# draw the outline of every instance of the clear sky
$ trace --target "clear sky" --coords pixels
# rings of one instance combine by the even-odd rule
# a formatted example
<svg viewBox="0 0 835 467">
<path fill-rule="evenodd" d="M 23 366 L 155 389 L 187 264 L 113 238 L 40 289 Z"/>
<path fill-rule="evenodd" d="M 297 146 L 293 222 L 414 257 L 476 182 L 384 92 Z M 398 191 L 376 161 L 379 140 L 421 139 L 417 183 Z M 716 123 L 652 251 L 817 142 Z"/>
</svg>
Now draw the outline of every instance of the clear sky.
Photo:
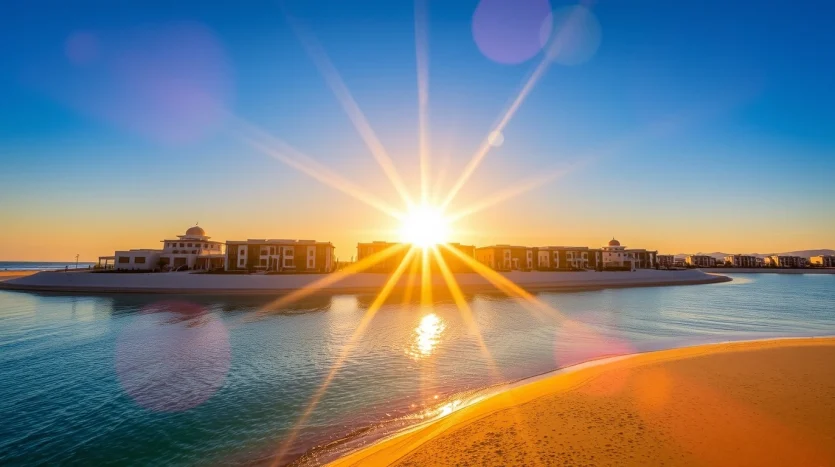
<svg viewBox="0 0 835 467">
<path fill-rule="evenodd" d="M 286 143 L 362 190 L 402 209 L 403 205 L 340 101 L 346 88 L 414 197 L 420 195 L 418 84 L 415 4 L 410 1 L 301 0 L 281 2 L 102 2 L 4 1 L 0 26 L 0 260 L 94 260 L 117 249 L 154 247 L 198 221 L 214 239 L 303 238 L 333 241 L 341 260 L 355 255 L 357 241 L 396 239 L 397 221 L 337 189 L 311 178 L 259 149 Z M 754 1 L 598 1 L 579 11 L 575 3 L 538 0 L 437 0 L 426 3 L 426 22 L 417 21 L 418 37 L 426 35 L 430 185 L 443 197 L 528 81 L 527 94 L 500 133 L 504 143 L 491 148 L 450 206 L 450 212 L 468 208 L 560 170 L 561 176 L 459 220 L 452 240 L 481 245 L 497 243 L 600 246 L 614 235 L 624 244 L 672 253 L 706 251 L 763 252 L 835 247 L 835 30 L 832 26 L 835 4 L 828 2 Z"/>
</svg>

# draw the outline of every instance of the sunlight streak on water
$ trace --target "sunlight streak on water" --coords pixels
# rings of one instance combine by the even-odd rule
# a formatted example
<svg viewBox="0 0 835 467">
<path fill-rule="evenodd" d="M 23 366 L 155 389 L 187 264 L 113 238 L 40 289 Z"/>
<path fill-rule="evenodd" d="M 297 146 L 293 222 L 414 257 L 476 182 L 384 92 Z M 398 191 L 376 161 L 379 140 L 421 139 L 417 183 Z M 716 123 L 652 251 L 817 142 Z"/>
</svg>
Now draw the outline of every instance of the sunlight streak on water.
<svg viewBox="0 0 835 467">
<path fill-rule="evenodd" d="M 446 328 L 443 320 L 433 313 L 424 316 L 414 331 L 414 340 L 409 348 L 406 352 L 413 360 L 418 360 L 430 356 L 440 340 L 441 335 Z"/>
</svg>

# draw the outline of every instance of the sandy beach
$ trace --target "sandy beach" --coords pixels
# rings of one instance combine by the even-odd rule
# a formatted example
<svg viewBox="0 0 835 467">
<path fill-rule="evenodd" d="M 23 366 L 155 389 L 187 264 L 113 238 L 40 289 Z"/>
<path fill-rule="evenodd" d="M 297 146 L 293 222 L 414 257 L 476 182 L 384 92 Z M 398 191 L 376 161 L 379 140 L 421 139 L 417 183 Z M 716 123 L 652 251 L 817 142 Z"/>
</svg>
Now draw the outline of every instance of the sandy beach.
<svg viewBox="0 0 835 467">
<path fill-rule="evenodd" d="M 558 372 L 508 389 L 429 424 L 398 435 L 337 460 L 331 465 L 598 465 L 774 465 L 835 466 L 835 360 L 835 338 L 805 338 L 718 344 L 638 354 Z"/>
</svg>

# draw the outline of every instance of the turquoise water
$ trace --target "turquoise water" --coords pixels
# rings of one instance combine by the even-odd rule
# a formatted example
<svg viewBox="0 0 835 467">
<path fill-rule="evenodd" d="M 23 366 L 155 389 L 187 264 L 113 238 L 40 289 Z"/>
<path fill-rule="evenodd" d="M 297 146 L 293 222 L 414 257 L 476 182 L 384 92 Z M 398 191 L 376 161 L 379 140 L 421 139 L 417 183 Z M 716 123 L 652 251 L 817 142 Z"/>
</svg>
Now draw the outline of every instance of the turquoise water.
<svg viewBox="0 0 835 467">
<path fill-rule="evenodd" d="M 569 293 L 540 293 L 536 297 L 553 309 L 531 311 L 514 300 L 486 293 L 467 296 L 474 327 L 450 300 L 442 299 L 427 309 L 398 297 L 382 307 L 343 360 L 339 357 L 374 297 L 350 295 L 314 298 L 257 319 L 255 315 L 268 298 L 49 295 L 0 291 L 0 465 L 115 463 L 133 465 L 259 464 L 274 461 L 280 451 L 282 464 L 309 452 L 302 461 L 313 464 L 388 432 L 446 412 L 485 387 L 530 376 L 596 357 L 701 343 L 783 336 L 835 335 L 835 275 L 734 275 L 734 282 L 708 285 L 623 289 Z M 341 359 L 340 367 L 323 392 L 323 383 Z M 336 440 L 343 440 L 325 449 L 308 450 Z M 318 404 L 303 416 L 318 392 Z"/>
</svg>

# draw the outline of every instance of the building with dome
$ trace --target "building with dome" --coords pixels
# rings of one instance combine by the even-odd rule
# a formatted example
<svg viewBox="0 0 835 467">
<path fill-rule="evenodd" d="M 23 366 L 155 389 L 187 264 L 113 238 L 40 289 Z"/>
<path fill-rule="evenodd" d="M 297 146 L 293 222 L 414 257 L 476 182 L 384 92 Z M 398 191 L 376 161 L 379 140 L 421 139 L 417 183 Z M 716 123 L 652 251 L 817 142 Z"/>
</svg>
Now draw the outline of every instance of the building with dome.
<svg viewBox="0 0 835 467">
<path fill-rule="evenodd" d="M 121 270 L 173 270 L 196 269 L 200 270 L 223 269 L 225 260 L 224 242 L 212 241 L 203 228 L 196 225 L 191 227 L 182 235 L 178 235 L 176 239 L 170 239 L 162 240 L 163 249 L 135 249 L 123 251 L 116 251 L 114 257 L 114 269 Z"/>
<path fill-rule="evenodd" d="M 656 268 L 656 261 L 657 251 L 650 251 L 643 249 L 628 249 L 613 237 L 608 243 L 608 245 L 601 248 L 601 263 L 602 269 L 613 269 L 617 270 L 626 269 L 630 270 Z"/>
</svg>

